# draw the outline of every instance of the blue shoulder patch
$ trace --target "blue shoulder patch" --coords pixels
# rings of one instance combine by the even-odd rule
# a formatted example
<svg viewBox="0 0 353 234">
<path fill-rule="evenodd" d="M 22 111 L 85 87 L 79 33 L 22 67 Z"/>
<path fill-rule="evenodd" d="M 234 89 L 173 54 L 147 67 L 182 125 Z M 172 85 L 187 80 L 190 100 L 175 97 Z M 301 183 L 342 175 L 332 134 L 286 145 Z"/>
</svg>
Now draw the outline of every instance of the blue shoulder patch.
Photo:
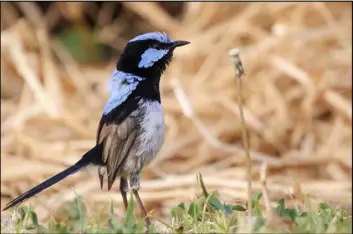
<svg viewBox="0 0 353 234">
<path fill-rule="evenodd" d="M 147 68 L 153 66 L 153 64 L 159 60 L 168 53 L 168 50 L 160 50 L 153 48 L 149 48 L 141 55 L 141 59 L 138 65 L 139 68 Z"/>
<path fill-rule="evenodd" d="M 110 80 L 109 81 L 108 85 L 108 89 L 110 92 L 110 96 L 104 108 L 103 114 L 107 114 L 126 100 L 129 96 L 136 88 L 139 82 L 143 80 L 144 80 L 144 78 L 128 73 L 123 72 L 118 70 L 115 70 L 112 75 Z"/>
<path fill-rule="evenodd" d="M 139 35 L 130 40 L 129 42 L 137 41 L 142 40 L 156 40 L 162 43 L 171 43 L 174 41 L 170 39 L 167 33 L 155 32 L 149 32 L 151 33 L 147 33 L 140 35 Z"/>
</svg>

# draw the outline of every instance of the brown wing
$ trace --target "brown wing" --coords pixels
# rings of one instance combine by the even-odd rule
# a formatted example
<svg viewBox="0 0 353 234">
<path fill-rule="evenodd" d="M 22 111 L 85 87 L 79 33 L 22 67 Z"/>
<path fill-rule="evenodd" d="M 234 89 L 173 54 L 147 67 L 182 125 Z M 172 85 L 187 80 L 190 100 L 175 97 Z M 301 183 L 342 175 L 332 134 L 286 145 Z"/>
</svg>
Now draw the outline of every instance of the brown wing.
<svg viewBox="0 0 353 234">
<path fill-rule="evenodd" d="M 108 181 L 108 189 L 109 191 L 114 182 L 118 174 L 121 173 L 122 167 L 127 156 L 128 156 L 136 138 L 136 122 L 135 118 L 127 117 L 123 122 L 118 125 L 113 123 L 109 124 L 103 124 L 102 128 L 99 135 L 98 142 L 103 144 L 102 160 L 105 165 L 107 169 Z"/>
</svg>

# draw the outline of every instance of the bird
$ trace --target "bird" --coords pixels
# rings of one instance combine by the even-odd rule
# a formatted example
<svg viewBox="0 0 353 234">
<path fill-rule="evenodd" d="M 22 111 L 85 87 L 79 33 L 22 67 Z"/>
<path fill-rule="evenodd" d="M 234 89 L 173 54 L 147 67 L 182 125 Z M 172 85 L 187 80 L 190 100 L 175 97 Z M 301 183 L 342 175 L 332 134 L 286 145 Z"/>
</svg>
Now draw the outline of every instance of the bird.
<svg viewBox="0 0 353 234">
<path fill-rule="evenodd" d="M 127 192 L 131 189 L 142 212 L 147 226 L 151 224 L 138 192 L 140 188 L 140 173 L 155 157 L 159 151 L 164 141 L 165 133 L 164 113 L 161 105 L 160 80 L 163 73 L 172 60 L 174 50 L 178 47 L 185 46 L 191 42 L 180 40 L 172 40 L 166 32 L 148 32 L 136 36 L 129 40 L 119 57 L 108 83 L 109 96 L 100 119 L 98 126 L 95 145 L 89 150 L 73 165 L 22 194 L 7 204 L 3 210 L 6 210 L 19 204 L 31 197 L 50 187 L 68 176 L 76 173 L 85 168 L 92 166 L 97 167 L 101 190 L 105 181 L 107 181 L 109 191 L 117 178 L 121 178 L 119 188 L 123 201 L 125 209 L 127 209 Z"/>
</svg>

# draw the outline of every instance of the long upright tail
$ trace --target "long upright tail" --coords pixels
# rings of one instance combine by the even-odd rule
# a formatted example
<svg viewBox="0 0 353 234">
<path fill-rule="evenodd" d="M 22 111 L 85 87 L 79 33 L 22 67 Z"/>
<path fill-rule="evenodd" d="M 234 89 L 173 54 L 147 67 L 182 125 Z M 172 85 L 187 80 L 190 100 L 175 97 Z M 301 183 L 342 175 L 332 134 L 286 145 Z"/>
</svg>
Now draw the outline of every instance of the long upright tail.
<svg viewBox="0 0 353 234">
<path fill-rule="evenodd" d="M 93 163 L 94 164 L 100 157 L 99 146 L 96 146 L 90 150 L 82 156 L 82 157 L 77 163 L 63 171 L 52 177 L 24 193 L 12 201 L 8 203 L 4 209 L 2 210 L 6 210 L 14 206 L 35 195 L 62 180 L 68 176 L 77 172 L 83 168 Z"/>
</svg>

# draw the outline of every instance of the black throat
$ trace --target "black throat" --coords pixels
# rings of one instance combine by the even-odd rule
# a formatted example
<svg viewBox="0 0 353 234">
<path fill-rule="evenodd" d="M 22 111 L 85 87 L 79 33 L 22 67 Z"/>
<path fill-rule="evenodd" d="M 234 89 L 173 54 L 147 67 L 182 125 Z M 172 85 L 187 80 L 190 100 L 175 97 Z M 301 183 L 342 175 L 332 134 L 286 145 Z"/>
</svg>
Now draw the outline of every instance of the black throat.
<svg viewBox="0 0 353 234">
<path fill-rule="evenodd" d="M 161 104 L 160 91 L 159 85 L 160 81 L 160 76 L 152 79 L 146 79 L 140 82 L 138 85 L 136 89 L 131 95 L 138 99 L 141 98 L 142 98 L 146 100 L 157 101 Z"/>
</svg>

